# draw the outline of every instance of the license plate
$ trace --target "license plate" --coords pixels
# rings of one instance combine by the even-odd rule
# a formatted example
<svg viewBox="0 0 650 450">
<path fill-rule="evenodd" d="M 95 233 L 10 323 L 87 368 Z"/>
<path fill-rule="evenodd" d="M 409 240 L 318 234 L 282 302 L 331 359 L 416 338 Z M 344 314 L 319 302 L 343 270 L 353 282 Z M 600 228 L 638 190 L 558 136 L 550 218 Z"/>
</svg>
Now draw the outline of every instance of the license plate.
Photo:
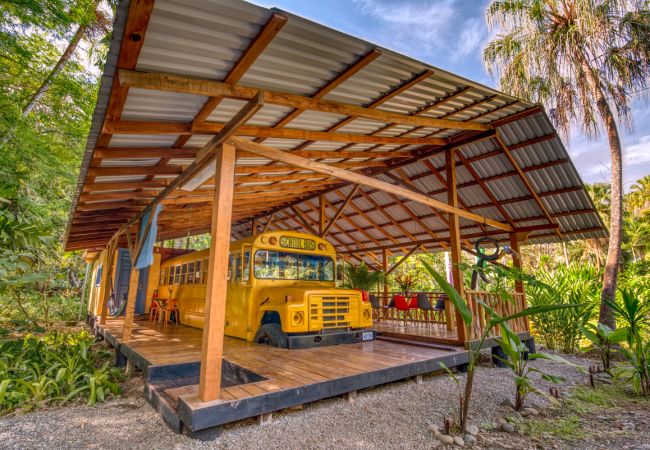
<svg viewBox="0 0 650 450">
<path fill-rule="evenodd" d="M 371 332 L 363 332 L 362 335 L 362 340 L 365 341 L 373 340 L 373 333 Z"/>
</svg>

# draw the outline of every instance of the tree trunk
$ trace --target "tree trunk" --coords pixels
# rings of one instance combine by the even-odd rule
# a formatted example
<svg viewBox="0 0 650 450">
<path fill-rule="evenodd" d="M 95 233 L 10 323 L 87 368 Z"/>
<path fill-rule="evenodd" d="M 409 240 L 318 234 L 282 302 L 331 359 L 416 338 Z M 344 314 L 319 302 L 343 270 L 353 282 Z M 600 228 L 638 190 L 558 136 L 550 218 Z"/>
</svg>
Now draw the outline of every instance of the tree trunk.
<svg viewBox="0 0 650 450">
<path fill-rule="evenodd" d="M 22 118 L 30 114 L 49 88 L 52 82 L 72 56 L 83 36 L 88 28 L 88 25 L 81 24 L 78 28 L 68 45 L 56 64 L 42 83 L 23 108 L 21 112 Z M 11 138 L 15 129 L 15 125 L 8 129 L 4 136 L 0 140 L 0 147 L 3 147 Z M 95 2 L 95 9 L 96 9 L 99 2 Z"/>
<path fill-rule="evenodd" d="M 609 232 L 610 236 L 602 289 L 599 322 L 613 329 L 617 326 L 612 308 L 606 303 L 615 301 L 617 279 L 621 256 L 623 210 L 622 151 L 619 133 L 614 116 L 604 94 L 601 84 L 589 65 L 587 59 L 583 53 L 577 52 L 589 84 L 596 101 L 599 112 L 607 133 L 610 151 L 611 167 L 611 207 Z"/>
</svg>

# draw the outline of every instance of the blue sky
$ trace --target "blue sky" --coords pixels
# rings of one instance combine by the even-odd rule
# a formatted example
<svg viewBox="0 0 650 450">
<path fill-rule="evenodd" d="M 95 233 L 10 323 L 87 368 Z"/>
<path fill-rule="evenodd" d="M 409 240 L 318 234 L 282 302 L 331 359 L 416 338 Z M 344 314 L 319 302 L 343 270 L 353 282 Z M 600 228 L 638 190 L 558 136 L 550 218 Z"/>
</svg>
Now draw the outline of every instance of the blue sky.
<svg viewBox="0 0 650 450">
<path fill-rule="evenodd" d="M 489 86 L 497 87 L 497 81 L 490 77 L 483 66 L 482 50 L 491 37 L 484 18 L 488 0 L 319 0 L 252 0 L 257 4 L 267 7 L 277 7 L 355 36 L 407 55 Z M 633 104 L 634 130 L 628 131 L 622 128 L 624 147 L 624 183 L 627 190 L 634 181 L 650 173 L 650 106 L 646 101 L 635 100 Z M 576 131 L 565 144 L 584 182 L 601 182 L 609 180 L 609 152 L 606 139 L 589 140 Z"/>
</svg>

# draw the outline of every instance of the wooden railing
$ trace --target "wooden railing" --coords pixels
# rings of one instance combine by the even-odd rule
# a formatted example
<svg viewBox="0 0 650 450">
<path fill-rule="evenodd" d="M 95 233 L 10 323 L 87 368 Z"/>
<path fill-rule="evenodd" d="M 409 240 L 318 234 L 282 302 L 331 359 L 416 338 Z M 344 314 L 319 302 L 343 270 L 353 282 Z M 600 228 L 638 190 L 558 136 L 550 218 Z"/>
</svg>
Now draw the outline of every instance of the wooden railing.
<svg viewBox="0 0 650 450">
<path fill-rule="evenodd" d="M 470 334 L 467 338 L 468 341 L 474 341 L 480 338 L 490 317 L 488 312 L 481 303 L 487 305 L 500 316 L 508 316 L 525 309 L 525 295 L 521 293 L 512 293 L 505 295 L 483 291 L 477 291 L 465 290 L 465 297 L 473 317 Z M 431 316 L 414 313 L 409 315 L 408 322 L 416 324 L 425 322 L 447 324 L 447 329 L 451 330 L 456 328 L 456 320 L 453 305 L 446 299 L 445 304 L 445 311 Z M 393 296 L 402 293 L 396 292 L 375 292 L 371 295 L 376 296 L 381 307 L 375 318 L 379 320 L 405 320 L 404 313 L 393 308 L 387 308 Z M 515 333 L 529 332 L 528 321 L 525 317 L 509 320 L 508 324 Z M 439 299 L 443 296 L 443 292 L 426 292 L 427 296 L 432 307 L 435 307 Z M 500 337 L 500 328 L 496 327 L 489 332 L 488 337 Z M 418 295 L 416 293 L 410 293 L 409 297 Z"/>
<path fill-rule="evenodd" d="M 490 318 L 490 315 L 480 302 L 490 307 L 497 314 L 503 317 L 514 314 L 525 309 L 525 295 L 522 293 L 511 293 L 505 296 L 499 294 L 482 291 L 473 291 L 467 290 L 465 294 L 469 307 L 473 317 L 469 340 L 472 341 L 480 338 Z M 517 333 L 525 332 L 529 331 L 528 322 L 525 317 L 510 320 L 508 324 L 513 331 Z M 494 327 L 487 336 L 491 337 L 496 337 L 500 336 L 500 327 Z"/>
<path fill-rule="evenodd" d="M 370 294 L 375 296 L 379 301 L 380 306 L 382 307 L 375 317 L 376 320 L 400 321 L 405 319 L 405 313 L 394 308 L 388 308 L 392 298 L 396 295 L 405 295 L 401 292 L 371 292 Z M 451 308 L 448 299 L 445 302 L 445 311 L 437 311 L 431 314 L 419 314 L 418 311 L 411 311 L 408 318 L 408 323 L 419 324 L 445 324 L 449 323 L 451 327 L 451 321 L 448 321 L 445 312 Z M 429 302 L 434 309 L 443 294 L 442 292 L 424 292 L 427 296 Z M 418 292 L 413 292 L 408 295 L 409 298 L 418 296 Z"/>
</svg>

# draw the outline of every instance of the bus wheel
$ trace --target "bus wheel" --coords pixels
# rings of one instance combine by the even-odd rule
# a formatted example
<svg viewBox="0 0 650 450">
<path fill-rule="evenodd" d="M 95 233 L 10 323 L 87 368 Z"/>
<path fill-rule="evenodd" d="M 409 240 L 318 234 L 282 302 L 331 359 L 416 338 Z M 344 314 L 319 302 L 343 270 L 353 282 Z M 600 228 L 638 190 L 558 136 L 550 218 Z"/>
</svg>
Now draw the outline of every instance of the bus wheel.
<svg viewBox="0 0 650 450">
<path fill-rule="evenodd" d="M 261 344 L 268 345 L 283 348 L 287 348 L 287 342 L 286 335 L 281 329 L 280 325 L 275 323 L 268 323 L 260 326 L 255 336 L 254 342 Z"/>
</svg>

